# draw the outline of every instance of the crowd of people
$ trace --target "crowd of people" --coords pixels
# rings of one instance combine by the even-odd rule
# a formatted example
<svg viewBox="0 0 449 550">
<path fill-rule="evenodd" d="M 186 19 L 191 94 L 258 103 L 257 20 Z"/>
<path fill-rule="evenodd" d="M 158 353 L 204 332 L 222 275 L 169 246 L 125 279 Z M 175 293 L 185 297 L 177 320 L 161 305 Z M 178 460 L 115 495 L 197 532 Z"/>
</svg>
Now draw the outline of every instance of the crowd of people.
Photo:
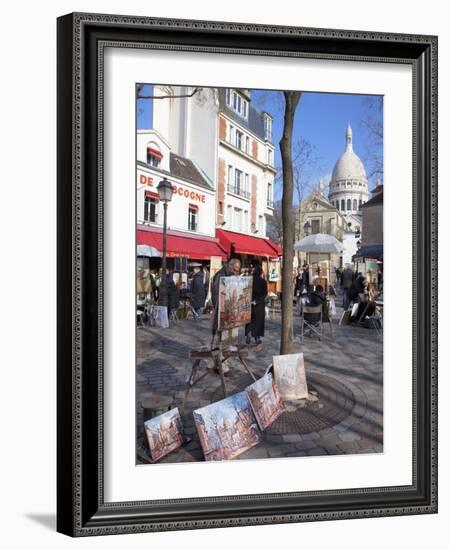
<svg viewBox="0 0 449 550">
<path fill-rule="evenodd" d="M 178 278 L 175 282 L 174 273 L 171 269 L 166 271 L 167 314 L 170 319 L 170 312 L 179 309 L 181 300 L 185 300 L 195 320 L 201 320 L 204 312 L 214 311 L 214 317 L 212 325 L 212 332 L 216 334 L 218 321 L 218 302 L 220 277 L 235 275 L 247 276 L 251 275 L 253 279 L 251 323 L 245 326 L 246 343 L 254 341 L 257 345 L 261 343 L 261 339 L 264 335 L 265 319 L 265 303 L 267 295 L 267 284 L 263 270 L 260 264 L 243 269 L 239 259 L 233 258 L 226 262 L 210 282 L 210 274 L 208 267 L 195 262 L 189 264 L 190 271 L 186 281 Z M 151 290 L 147 294 L 151 303 L 156 305 L 160 305 L 162 270 L 151 270 L 149 277 Z M 210 302 L 207 301 L 210 286 Z"/>
<path fill-rule="evenodd" d="M 178 309 L 182 300 L 191 311 L 195 320 L 202 320 L 204 312 L 213 313 L 212 328 L 213 335 L 217 332 L 218 316 L 218 302 L 220 278 L 235 275 L 249 275 L 253 276 L 251 323 L 245 326 L 246 341 L 249 345 L 253 341 L 259 345 L 264 335 L 266 306 L 268 291 L 264 272 L 261 265 L 257 263 L 251 267 L 243 269 L 239 259 L 233 258 L 224 264 L 211 280 L 208 267 L 195 262 L 189 264 L 190 271 L 187 278 L 174 277 L 174 271 L 166 270 L 167 314 L 170 319 L 170 312 Z M 381 272 L 376 287 L 368 284 L 368 280 L 363 273 L 354 271 L 350 264 L 335 270 L 336 288 L 331 285 L 326 289 L 320 284 L 313 284 L 310 280 L 310 266 L 306 264 L 297 270 L 294 280 L 294 292 L 296 301 L 309 306 L 322 306 L 324 317 L 329 315 L 330 298 L 335 300 L 337 288 L 341 290 L 343 311 L 351 310 L 349 322 L 361 322 L 375 314 L 378 291 L 382 288 Z M 152 304 L 160 304 L 162 270 L 153 270 L 149 277 L 151 288 L 149 294 Z"/>
</svg>

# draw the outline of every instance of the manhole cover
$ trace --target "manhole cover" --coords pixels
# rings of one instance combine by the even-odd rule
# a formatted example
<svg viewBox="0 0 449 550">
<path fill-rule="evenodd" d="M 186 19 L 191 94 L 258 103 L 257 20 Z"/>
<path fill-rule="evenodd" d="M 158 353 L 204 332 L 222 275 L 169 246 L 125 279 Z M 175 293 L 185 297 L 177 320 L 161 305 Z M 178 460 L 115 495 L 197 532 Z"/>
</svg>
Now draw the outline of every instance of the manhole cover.
<svg viewBox="0 0 449 550">
<path fill-rule="evenodd" d="M 355 405 L 355 399 L 351 390 L 343 383 L 334 378 L 319 374 L 309 373 L 308 378 L 308 384 L 309 390 L 315 390 L 318 394 L 318 401 L 310 403 L 307 407 L 298 409 L 294 411 L 286 411 L 265 431 L 269 434 L 303 434 L 320 431 L 338 424 L 350 415 Z"/>
</svg>

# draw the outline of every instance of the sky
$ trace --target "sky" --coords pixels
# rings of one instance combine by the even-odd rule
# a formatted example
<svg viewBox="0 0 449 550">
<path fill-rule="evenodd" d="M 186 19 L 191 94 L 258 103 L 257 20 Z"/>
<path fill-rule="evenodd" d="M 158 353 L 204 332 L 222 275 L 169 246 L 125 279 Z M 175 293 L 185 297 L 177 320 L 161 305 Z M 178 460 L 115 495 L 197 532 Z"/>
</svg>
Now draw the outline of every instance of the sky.
<svg viewBox="0 0 449 550">
<path fill-rule="evenodd" d="M 365 163 L 369 149 L 373 148 L 372 137 L 366 124 L 368 116 L 373 117 L 376 122 L 383 123 L 382 97 L 351 94 L 346 94 L 311 92 L 303 92 L 295 114 L 293 144 L 305 139 L 310 146 L 312 161 L 308 169 L 308 179 L 312 189 L 322 177 L 325 187 L 328 183 L 334 166 L 339 157 L 344 151 L 346 143 L 345 134 L 349 123 L 353 129 L 353 150 Z M 257 109 L 269 112 L 273 117 L 273 143 L 275 147 L 275 167 L 281 167 L 279 144 L 282 135 L 283 121 L 283 98 L 281 92 L 261 90 L 251 90 L 251 98 Z M 147 128 L 152 126 L 152 100 L 139 100 L 137 112 L 137 128 Z M 280 182 L 275 185 L 275 200 L 279 200 L 282 194 L 282 186 Z M 145 85 L 141 94 L 152 94 L 152 85 Z M 376 185 L 376 177 L 369 178 L 369 189 L 372 190 Z M 383 155 L 382 145 L 376 145 L 376 152 L 379 156 Z"/>
</svg>

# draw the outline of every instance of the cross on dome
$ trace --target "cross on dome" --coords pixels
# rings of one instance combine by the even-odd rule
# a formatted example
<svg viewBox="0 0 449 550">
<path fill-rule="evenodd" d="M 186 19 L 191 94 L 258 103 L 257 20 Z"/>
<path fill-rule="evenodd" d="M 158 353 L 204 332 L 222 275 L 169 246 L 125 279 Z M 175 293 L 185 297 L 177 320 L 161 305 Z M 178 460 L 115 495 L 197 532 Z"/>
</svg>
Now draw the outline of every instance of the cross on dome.
<svg viewBox="0 0 449 550">
<path fill-rule="evenodd" d="M 352 129 L 348 121 L 348 125 L 346 131 L 346 150 L 352 150 Z"/>
</svg>

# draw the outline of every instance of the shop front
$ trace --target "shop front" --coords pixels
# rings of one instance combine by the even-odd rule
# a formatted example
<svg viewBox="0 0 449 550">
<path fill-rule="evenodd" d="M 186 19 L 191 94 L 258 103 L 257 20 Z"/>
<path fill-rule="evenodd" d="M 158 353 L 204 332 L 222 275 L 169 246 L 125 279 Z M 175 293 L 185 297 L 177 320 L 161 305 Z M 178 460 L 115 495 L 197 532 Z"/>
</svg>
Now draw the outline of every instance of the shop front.
<svg viewBox="0 0 449 550">
<path fill-rule="evenodd" d="M 268 292 L 276 294 L 280 291 L 280 258 L 283 250 L 268 238 L 256 237 L 240 233 L 220 229 L 216 229 L 216 234 L 221 246 L 226 252 L 228 257 L 235 257 L 240 259 L 243 272 L 249 271 L 254 265 L 259 264 L 262 266 L 268 285 Z"/>
</svg>

